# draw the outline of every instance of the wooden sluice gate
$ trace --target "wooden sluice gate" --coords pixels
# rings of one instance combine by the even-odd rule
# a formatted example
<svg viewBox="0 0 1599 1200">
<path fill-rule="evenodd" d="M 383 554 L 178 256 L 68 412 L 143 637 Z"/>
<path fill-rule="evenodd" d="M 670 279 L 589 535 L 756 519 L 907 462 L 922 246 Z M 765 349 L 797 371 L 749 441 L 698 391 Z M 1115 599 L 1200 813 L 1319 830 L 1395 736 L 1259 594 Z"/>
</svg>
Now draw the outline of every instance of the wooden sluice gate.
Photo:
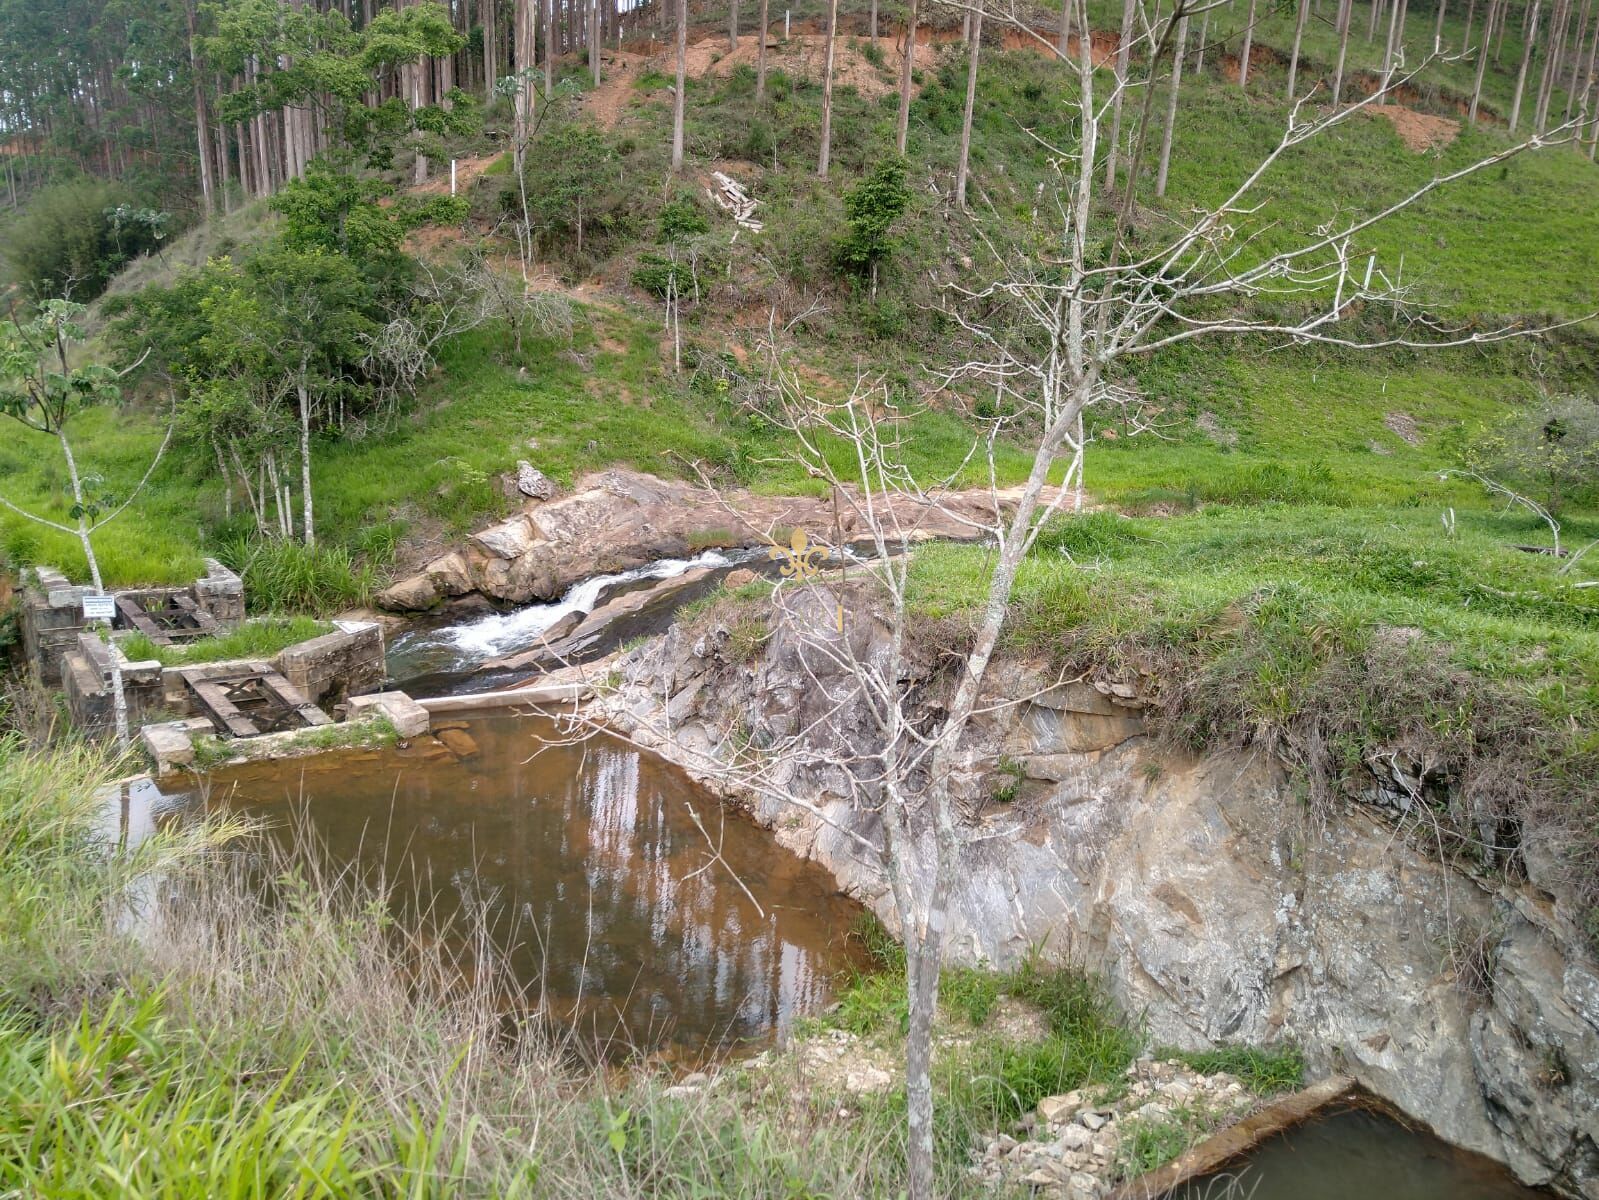
<svg viewBox="0 0 1599 1200">
<path fill-rule="evenodd" d="M 286 678 L 267 663 L 242 665 L 224 674 L 204 669 L 180 672 L 187 690 L 192 694 L 199 709 L 219 732 L 237 738 L 333 724 L 332 719 L 319 707 L 311 702 Z"/>
<path fill-rule="evenodd" d="M 147 607 L 140 597 L 125 594 L 116 596 L 117 611 L 124 625 L 141 633 L 157 646 L 168 646 L 222 633 L 222 628 L 212 614 L 199 606 L 191 595 L 177 593 L 162 597 L 162 607 Z"/>
</svg>

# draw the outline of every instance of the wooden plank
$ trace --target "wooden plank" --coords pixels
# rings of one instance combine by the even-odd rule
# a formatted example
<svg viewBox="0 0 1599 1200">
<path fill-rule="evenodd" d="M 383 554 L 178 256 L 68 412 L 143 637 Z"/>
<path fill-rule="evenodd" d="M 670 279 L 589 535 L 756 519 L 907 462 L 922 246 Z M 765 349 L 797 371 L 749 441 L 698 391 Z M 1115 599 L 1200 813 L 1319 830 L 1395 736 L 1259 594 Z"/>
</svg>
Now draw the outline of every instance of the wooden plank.
<svg viewBox="0 0 1599 1200">
<path fill-rule="evenodd" d="M 194 598 L 184 593 L 179 593 L 173 598 L 177 606 L 192 620 L 201 635 L 208 635 L 220 633 L 220 626 L 209 612 L 199 607 Z"/>
<path fill-rule="evenodd" d="M 189 685 L 217 718 L 221 720 L 235 737 L 254 737 L 258 731 L 256 725 L 239 710 L 216 681 L 187 679 Z"/>
<path fill-rule="evenodd" d="M 276 671 L 268 670 L 261 677 L 264 684 L 271 689 L 280 697 L 287 707 L 298 709 L 310 705 L 307 697 L 285 677 Z"/>
<path fill-rule="evenodd" d="M 173 644 L 167 632 L 155 624 L 138 604 L 129 598 L 119 596 L 115 598 L 117 607 L 126 623 L 145 636 L 154 644 L 160 646 L 169 646 Z"/>
</svg>

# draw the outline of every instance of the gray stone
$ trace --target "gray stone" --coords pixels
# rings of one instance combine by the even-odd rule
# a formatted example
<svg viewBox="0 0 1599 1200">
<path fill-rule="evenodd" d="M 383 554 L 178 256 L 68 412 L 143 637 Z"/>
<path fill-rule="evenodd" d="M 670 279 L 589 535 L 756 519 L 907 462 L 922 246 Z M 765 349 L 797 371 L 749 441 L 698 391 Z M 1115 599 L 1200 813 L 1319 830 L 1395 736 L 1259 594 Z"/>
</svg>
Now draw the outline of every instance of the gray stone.
<svg viewBox="0 0 1599 1200">
<path fill-rule="evenodd" d="M 1047 1123 L 1059 1124 L 1070 1119 L 1081 1105 L 1082 1101 L 1080 1092 L 1074 1091 L 1065 1095 L 1049 1096 L 1042 1099 L 1037 1106 L 1038 1116 Z"/>
<path fill-rule="evenodd" d="M 347 702 L 346 709 L 349 719 L 353 721 L 373 716 L 381 716 L 389 720 L 401 738 L 412 738 L 427 733 L 430 727 L 430 718 L 427 710 L 402 691 L 389 691 L 354 697 Z"/>
<path fill-rule="evenodd" d="M 1449 1141 L 1508 1162 L 1527 1181 L 1598 1198 L 1599 970 L 1566 917 L 1558 877 L 1546 877 L 1557 903 L 1509 884 L 1478 882 L 1401 837 L 1378 810 L 1356 805 L 1308 823 L 1286 771 L 1259 753 L 1192 757 L 1135 734 L 1105 749 L 1072 750 L 1098 740 L 1078 719 L 1114 716 L 1111 684 L 1089 687 L 1099 701 L 1052 695 L 1024 720 L 998 701 L 1033 694 L 1050 680 L 1013 662 L 996 674 L 989 712 L 975 720 L 964 748 L 976 762 L 1049 756 L 1052 778 L 1022 810 L 1004 813 L 1004 833 L 965 847 L 949 903 L 948 958 L 1009 967 L 1046 944 L 1105 976 L 1123 1010 L 1143 1014 L 1152 1043 L 1197 1050 L 1224 1044 L 1299 1044 L 1314 1077 L 1340 1069 Z M 596 702 L 595 715 L 637 734 L 670 704 L 674 729 L 743 729 L 758 746 L 805 731 L 818 753 L 786 759 L 773 779 L 819 806 L 815 816 L 766 796 L 737 798 L 784 845 L 823 864 L 892 927 L 898 919 L 885 879 L 853 837 L 879 838 L 877 818 L 854 807 L 847 763 L 868 761 L 877 747 L 875 723 L 813 631 L 832 627 L 829 598 L 799 591 L 754 663 L 730 662 L 717 627 L 674 630 L 620 662 L 621 688 Z M 1466 928 L 1490 928 L 1505 921 L 1488 1004 L 1461 988 L 1442 951 Z M 861 594 L 851 591 L 849 633 L 828 640 L 866 664 L 886 664 L 888 635 Z M 712 778 L 668 739 L 660 752 L 700 778 Z"/>
<path fill-rule="evenodd" d="M 1073 1124 L 1065 1127 L 1057 1140 L 1059 1145 L 1065 1149 L 1077 1151 L 1085 1149 L 1093 1143 L 1093 1135 L 1082 1125 Z"/>
<path fill-rule="evenodd" d="M 164 776 L 176 772 L 178 768 L 192 764 L 195 756 L 192 736 L 186 722 L 146 725 L 139 732 L 140 742 L 145 752 L 153 762 L 157 776 Z"/>
<path fill-rule="evenodd" d="M 556 484 L 526 460 L 519 460 L 517 464 L 516 481 L 516 488 L 523 495 L 536 500 L 545 501 L 552 499 L 556 493 Z"/>
<path fill-rule="evenodd" d="M 518 516 L 500 524 L 474 533 L 469 540 L 473 547 L 492 557 L 509 560 L 518 558 L 530 549 L 540 540 L 533 523 L 527 516 Z"/>
</svg>

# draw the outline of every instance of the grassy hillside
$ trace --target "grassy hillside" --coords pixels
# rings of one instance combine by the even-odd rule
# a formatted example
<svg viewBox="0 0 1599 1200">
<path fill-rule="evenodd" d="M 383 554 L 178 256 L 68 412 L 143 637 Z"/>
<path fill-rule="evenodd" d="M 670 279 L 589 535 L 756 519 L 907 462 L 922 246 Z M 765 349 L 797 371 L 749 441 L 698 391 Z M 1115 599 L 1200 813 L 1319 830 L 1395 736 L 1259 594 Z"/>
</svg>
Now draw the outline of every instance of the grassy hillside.
<svg viewBox="0 0 1599 1200">
<path fill-rule="evenodd" d="M 1029 50 L 986 50 L 974 134 L 975 219 L 957 213 L 919 182 L 876 297 L 841 276 L 834 261 L 844 190 L 891 147 L 895 102 L 891 65 L 871 66 L 863 38 L 852 40 L 855 81 L 836 96 L 833 179 L 813 177 L 821 91 L 814 80 L 774 72 L 767 102 L 755 104 L 753 71 L 711 65 L 688 88 L 689 169 L 681 185 L 668 183 L 669 78 L 637 60 L 610 72 L 603 125 L 585 73 L 570 67 L 531 154 L 530 191 L 558 195 L 580 161 L 587 190 L 581 250 L 570 204 L 554 204 L 539 223 L 542 269 L 574 302 L 572 338 L 529 341 L 519 358 L 492 324 L 448 346 L 431 381 L 397 419 L 360 440 L 317 445 L 313 459 L 323 537 L 378 580 L 397 550 L 458 535 L 506 508 L 497 477 L 525 457 L 563 482 L 609 462 L 676 474 L 698 459 L 734 480 L 776 490 L 806 486 L 800 474 L 770 466 L 780 446 L 740 405 L 749 351 L 771 305 L 816 308 L 797 329 L 797 352 L 818 387 L 844 389 L 858 371 L 884 375 L 900 395 L 931 404 L 916 426 L 912 457 L 926 474 L 949 468 L 963 453 L 966 427 L 950 398 L 926 391 L 950 350 L 933 278 L 980 277 L 986 268 L 976 228 L 997 239 L 1026 237 L 1049 166 L 1044 144 L 1069 145 L 1074 134 L 1056 71 Z M 1087 482 L 1097 496 L 1136 511 L 1272 501 L 1488 510 L 1489 502 L 1474 486 L 1437 479 L 1482 427 L 1547 391 L 1587 389 L 1599 358 L 1592 330 L 1580 327 L 1547 338 L 1475 350 L 1367 354 L 1222 342 L 1171 349 L 1139 365 L 1136 382 L 1160 415 L 1160 436 L 1124 440 L 1110 421 L 1090 451 Z M 1592 306 L 1599 265 L 1599 169 L 1576 151 L 1557 149 L 1521 157 L 1437 194 L 1373 234 L 1370 248 L 1448 320 L 1476 325 L 1577 316 Z M 1291 153 L 1264 180 L 1261 254 L 1335 214 L 1378 203 L 1508 142 L 1498 127 L 1466 130 L 1445 148 L 1417 153 L 1382 116 L 1368 116 Z M 1244 95 L 1219 44 L 1183 89 L 1170 189 L 1163 201 L 1141 195 L 1143 226 L 1224 195 L 1282 128 L 1282 67 L 1264 51 Z M 180 446 L 132 511 L 100 535 L 107 572 L 115 583 L 188 577 L 202 552 L 239 557 L 243 523 L 226 520 L 213 463 Z M 751 181 L 767 231 L 731 239 L 731 225 L 709 205 L 699 303 L 684 306 L 685 369 L 675 373 L 658 303 L 631 283 L 638 266 L 662 251 L 657 224 L 665 199 L 697 196 L 710 167 L 730 161 Z M 961 46 L 949 44 L 921 76 L 911 127 L 912 174 L 947 184 L 955 159 L 965 71 Z M 158 440 L 156 404 L 89 414 L 76 431 L 80 457 L 115 490 L 133 484 Z M 0 445 L 7 497 L 61 514 L 63 470 L 50 440 L 18 430 Z M 257 211 L 192 236 L 157 266 L 138 264 L 114 290 L 123 293 L 213 253 L 247 248 L 262 219 Z M 461 232 L 429 242 L 435 256 L 482 237 L 513 197 L 503 158 L 470 186 L 474 217 Z M 0 515 L 4 549 L 14 561 L 54 561 L 82 570 L 70 539 L 6 514 Z M 1452 113 L 1461 68 L 1444 63 L 1413 99 L 1418 108 Z M 1318 19 L 1306 36 L 1307 73 L 1331 62 L 1331 31 Z M 1358 8 L 1352 58 L 1370 67 L 1381 45 L 1366 45 Z M 1286 46 L 1282 16 L 1264 20 L 1256 44 Z M 461 152 L 494 151 L 500 112 Z M 1498 105 L 1510 74 L 1494 69 L 1487 94 Z M 1220 9 L 1210 40 L 1243 16 Z M 1430 41 L 1430 22 L 1412 18 L 1412 42 Z M 1502 57 L 1513 66 L 1519 48 L 1510 29 Z M 1007 452 L 1001 470 L 1013 479 L 1022 457 Z"/>
</svg>

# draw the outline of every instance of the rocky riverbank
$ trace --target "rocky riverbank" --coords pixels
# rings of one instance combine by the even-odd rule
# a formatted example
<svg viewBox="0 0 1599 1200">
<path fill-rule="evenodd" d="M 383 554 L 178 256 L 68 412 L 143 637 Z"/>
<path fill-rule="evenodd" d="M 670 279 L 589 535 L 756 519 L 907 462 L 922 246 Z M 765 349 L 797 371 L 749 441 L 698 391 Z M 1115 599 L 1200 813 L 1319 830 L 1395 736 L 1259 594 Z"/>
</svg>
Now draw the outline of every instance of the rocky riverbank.
<svg viewBox="0 0 1599 1200">
<path fill-rule="evenodd" d="M 472 535 L 465 543 L 382 591 L 376 599 L 381 608 L 399 612 L 426 611 L 447 601 L 475 595 L 508 605 L 555 599 L 575 583 L 592 576 L 630 570 L 661 559 L 689 557 L 701 551 L 789 542 L 796 529 L 821 544 L 849 543 L 857 531 L 848 505 L 835 506 L 829 496 L 767 496 L 736 488 L 719 494 L 696 484 L 624 470 L 612 470 L 579 479 L 571 495 L 545 501 L 530 497 L 520 513 Z M 1011 498 L 1010 490 L 944 494 L 937 506 L 901 500 L 899 518 L 914 540 L 975 537 L 976 522 L 991 521 L 995 500 L 1003 507 Z"/>
<path fill-rule="evenodd" d="M 972 733 L 974 756 L 1005 767 L 964 781 L 972 831 L 990 835 L 969 845 L 953 903 L 952 954 L 1005 967 L 1041 944 L 1103 974 L 1126 1011 L 1143 1013 L 1154 1042 L 1194 1050 L 1232 1043 L 1299 1045 L 1314 1073 L 1344 1072 L 1447 1140 L 1507 1162 L 1521 1179 L 1577 1196 L 1599 1197 L 1599 973 L 1558 897 L 1538 876 L 1521 886 L 1471 876 L 1439 861 L 1428 842 L 1397 829 L 1380 806 L 1350 801 L 1328 817 L 1311 816 L 1279 764 L 1255 754 L 1184 755 L 1153 738 L 1135 680 L 1055 682 L 1036 663 L 1010 660 L 990 674 L 994 698 L 1033 697 L 980 719 Z M 816 721 L 847 687 L 836 660 L 815 653 L 780 624 L 752 649 L 737 612 L 710 616 L 620 657 L 614 669 L 618 686 L 591 705 L 591 715 L 626 731 L 743 805 L 786 845 L 822 862 L 892 926 L 894 916 L 877 863 L 853 838 L 874 836 L 873 819 L 852 809 L 837 774 L 845 746 L 825 743 L 785 764 L 782 783 L 817 804 L 816 814 L 731 790 L 713 766 L 742 746 L 769 744 L 808 729 L 816 739 L 872 737 L 863 713 Z M 848 634 L 868 659 L 882 628 L 858 620 Z"/>
</svg>

